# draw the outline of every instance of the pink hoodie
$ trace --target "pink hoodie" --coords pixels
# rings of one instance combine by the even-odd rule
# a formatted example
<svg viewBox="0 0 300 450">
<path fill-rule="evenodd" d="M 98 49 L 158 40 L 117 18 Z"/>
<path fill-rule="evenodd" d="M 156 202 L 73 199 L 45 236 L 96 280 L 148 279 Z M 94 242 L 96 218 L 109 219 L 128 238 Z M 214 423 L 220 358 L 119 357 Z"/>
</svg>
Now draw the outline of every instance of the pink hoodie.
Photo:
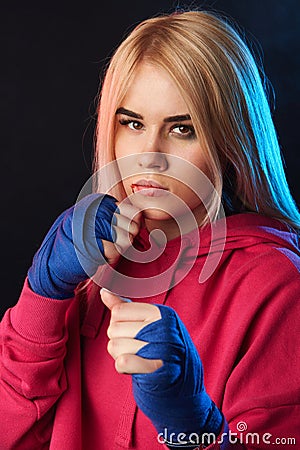
<svg viewBox="0 0 300 450">
<path fill-rule="evenodd" d="M 218 253 L 220 246 L 218 242 L 211 244 L 208 229 L 200 231 L 200 248 L 196 249 L 195 240 L 198 235 L 194 232 L 184 237 L 180 254 L 180 264 L 175 265 L 169 275 L 170 281 L 181 280 L 181 272 L 190 264 L 188 274 L 178 284 L 152 297 L 136 296 L 135 301 L 163 303 L 174 308 L 185 324 L 203 361 L 205 386 L 209 394 L 223 413 L 230 427 L 231 435 L 223 437 L 227 447 L 217 442 L 206 448 L 213 449 L 268 449 L 273 443 L 280 450 L 295 442 L 294 449 L 300 446 L 300 366 L 299 362 L 300 258 L 295 235 L 288 232 L 280 222 L 254 214 L 241 214 L 227 218 L 227 236 L 224 250 L 216 271 L 203 283 L 199 283 L 199 276 L 209 253 Z M 109 313 L 100 301 L 99 286 L 93 283 L 73 299 L 63 301 L 44 298 L 32 292 L 26 281 L 17 305 L 7 311 L 0 325 L 1 346 L 0 411 L 0 449 L 103 450 L 131 449 L 144 450 L 164 449 L 151 422 L 136 406 L 131 390 L 131 376 L 116 373 L 112 358 L 108 355 L 106 330 L 109 322 Z M 169 241 L 159 260 L 145 264 L 121 260 L 117 268 L 121 273 L 140 278 L 159 273 L 167 269 L 176 258 L 180 247 L 180 238 Z M 146 229 L 142 229 L 135 246 L 141 251 L 149 249 L 149 236 Z M 238 436 L 241 442 L 234 444 Z"/>
</svg>

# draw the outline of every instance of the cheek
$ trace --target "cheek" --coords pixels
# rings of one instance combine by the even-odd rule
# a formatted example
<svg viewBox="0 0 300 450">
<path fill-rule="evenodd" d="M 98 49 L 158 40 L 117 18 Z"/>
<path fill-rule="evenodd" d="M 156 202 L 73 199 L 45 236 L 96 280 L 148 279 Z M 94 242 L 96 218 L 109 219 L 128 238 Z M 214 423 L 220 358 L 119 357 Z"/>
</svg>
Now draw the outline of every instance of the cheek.
<svg viewBox="0 0 300 450">
<path fill-rule="evenodd" d="M 174 193 L 184 201 L 192 210 L 201 204 L 206 203 L 212 194 L 213 185 L 212 187 L 210 172 L 208 166 L 203 157 L 199 157 L 199 150 L 195 158 L 186 158 L 187 163 L 191 163 L 191 165 L 187 164 L 184 165 L 184 170 L 179 173 L 177 172 L 178 176 L 174 186 Z"/>
<path fill-rule="evenodd" d="M 124 189 L 127 195 L 132 194 L 131 183 L 132 185 L 133 180 L 140 171 L 137 165 L 136 160 L 136 155 L 132 153 L 132 151 L 127 152 L 122 150 L 119 146 L 115 150 L 115 156 L 119 175 L 121 178 Z"/>
<path fill-rule="evenodd" d="M 125 136 L 123 130 L 117 127 L 115 134 L 115 142 L 114 147 L 116 160 L 117 159 L 127 155 L 128 150 L 127 150 L 129 146 L 127 142 L 126 135 Z"/>
<path fill-rule="evenodd" d="M 133 164 L 133 155 L 131 158 L 130 155 L 132 155 L 131 146 L 125 141 L 127 140 L 122 139 L 117 135 L 115 140 L 115 144 L 114 149 L 115 159 L 117 163 L 119 173 L 122 180 L 123 187 L 125 191 L 127 196 L 132 193 L 131 189 L 131 185 L 130 178 L 132 174 Z"/>
<path fill-rule="evenodd" d="M 129 148 L 125 145 L 122 145 L 119 140 L 117 141 L 116 139 L 114 149 L 115 154 L 115 158 L 118 159 L 123 157 L 127 155 L 126 152 L 126 148 Z"/>
<path fill-rule="evenodd" d="M 191 163 L 195 166 L 207 176 L 208 174 L 208 166 L 206 160 L 206 158 L 200 145 L 198 144 L 191 150 L 190 154 L 187 155 L 186 160 Z"/>
<path fill-rule="evenodd" d="M 173 191 L 176 196 L 183 201 L 183 202 L 188 208 L 192 210 L 198 206 L 201 202 L 201 197 L 200 197 L 195 193 L 193 189 L 189 187 L 186 183 L 183 183 L 178 181 L 174 187 Z"/>
<path fill-rule="evenodd" d="M 138 153 L 139 148 L 138 147 L 138 141 L 137 136 L 129 132 L 126 128 L 122 126 L 116 129 L 114 142 L 115 141 L 114 147 L 116 159 L 133 154 L 131 155 Z"/>
<path fill-rule="evenodd" d="M 122 180 L 123 186 L 127 196 L 131 195 L 132 194 L 131 183 L 132 183 L 130 179 L 128 178 Z"/>
</svg>

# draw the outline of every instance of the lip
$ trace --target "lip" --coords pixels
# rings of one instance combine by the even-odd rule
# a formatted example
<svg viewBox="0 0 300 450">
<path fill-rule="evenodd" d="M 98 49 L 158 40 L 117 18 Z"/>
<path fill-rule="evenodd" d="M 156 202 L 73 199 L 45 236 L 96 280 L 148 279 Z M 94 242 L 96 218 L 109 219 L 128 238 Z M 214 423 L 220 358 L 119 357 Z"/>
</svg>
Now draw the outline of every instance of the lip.
<svg viewBox="0 0 300 450">
<path fill-rule="evenodd" d="M 166 189 L 166 188 L 157 182 L 153 180 L 141 179 L 132 184 L 132 186 L 142 186 L 148 188 L 148 187 L 151 188 Z"/>
<path fill-rule="evenodd" d="M 153 180 L 151 180 L 141 179 L 131 184 L 131 188 L 133 193 L 137 193 L 137 192 L 142 195 L 150 197 L 157 197 L 165 195 L 168 191 L 169 190 L 157 182 Z"/>
</svg>

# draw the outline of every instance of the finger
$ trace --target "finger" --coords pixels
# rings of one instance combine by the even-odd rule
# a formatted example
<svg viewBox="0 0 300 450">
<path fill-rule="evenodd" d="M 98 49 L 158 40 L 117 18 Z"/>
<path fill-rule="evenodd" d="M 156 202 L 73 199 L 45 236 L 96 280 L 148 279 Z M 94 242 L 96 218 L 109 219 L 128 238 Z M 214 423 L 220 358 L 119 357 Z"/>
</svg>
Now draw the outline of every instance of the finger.
<svg viewBox="0 0 300 450">
<path fill-rule="evenodd" d="M 111 320 L 110 324 L 107 330 L 107 334 L 109 338 L 109 339 L 126 338 L 135 338 L 136 335 L 144 328 L 145 324 L 146 323 L 142 321 L 138 322 L 129 322 L 131 321 L 123 322 L 114 322 Z"/>
<path fill-rule="evenodd" d="M 111 310 L 115 305 L 122 304 L 128 304 L 126 303 L 130 300 L 128 299 L 125 300 L 125 299 L 104 288 L 101 288 L 100 292 L 100 296 L 103 303 Z"/>
<path fill-rule="evenodd" d="M 117 338 L 115 339 L 111 339 L 108 343 L 107 349 L 110 355 L 115 359 L 116 359 L 122 354 L 135 354 L 142 348 L 146 345 L 147 345 L 147 342 L 141 341 L 136 339 L 128 338 Z"/>
<path fill-rule="evenodd" d="M 128 303 L 123 301 L 118 303 L 117 307 L 114 307 L 112 311 L 111 320 L 113 322 L 142 322 L 144 327 L 146 324 L 154 322 L 161 319 L 161 314 L 159 308 L 156 306 L 151 304 L 135 302 Z"/>
<path fill-rule="evenodd" d="M 135 222 L 139 225 L 141 224 L 142 218 L 142 211 L 138 208 L 130 203 L 126 203 L 126 201 L 122 201 L 124 202 L 118 203 L 117 202 L 118 210 L 115 214 L 116 215 L 122 215 Z"/>
<path fill-rule="evenodd" d="M 125 216 L 119 214 L 115 214 L 116 223 L 113 225 L 124 230 L 128 233 L 135 237 L 138 233 L 140 228 L 139 224 L 133 220 L 131 220 Z"/>
<path fill-rule="evenodd" d="M 160 360 L 152 360 L 146 359 L 136 355 L 130 354 L 121 354 L 115 361 L 115 366 L 116 370 L 120 373 L 134 374 L 151 373 L 162 367 L 164 361 Z"/>
<path fill-rule="evenodd" d="M 115 233 L 114 239 L 114 243 L 120 253 L 124 253 L 132 244 L 134 237 L 132 234 L 128 233 L 128 231 L 115 225 L 113 225 L 114 235 Z"/>
<path fill-rule="evenodd" d="M 119 259 L 121 255 L 121 254 L 118 250 L 117 246 L 113 243 L 109 241 L 103 240 L 102 239 L 103 251 L 104 249 L 104 254 L 109 264 L 113 264 L 117 262 Z"/>
</svg>

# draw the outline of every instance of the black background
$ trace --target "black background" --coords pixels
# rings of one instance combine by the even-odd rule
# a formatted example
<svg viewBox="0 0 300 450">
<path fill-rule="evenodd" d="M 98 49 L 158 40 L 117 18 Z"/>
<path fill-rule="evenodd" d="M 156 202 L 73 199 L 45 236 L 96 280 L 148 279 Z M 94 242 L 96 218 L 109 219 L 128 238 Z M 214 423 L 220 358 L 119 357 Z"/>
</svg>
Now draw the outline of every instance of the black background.
<svg viewBox="0 0 300 450">
<path fill-rule="evenodd" d="M 298 137 L 299 129 L 299 53 L 300 17 L 298 0 L 222 0 L 189 3 L 169 1 L 134 2 L 113 0 L 106 3 L 99 2 L 74 5 L 62 2 L 59 6 L 52 2 L 39 2 L 7 3 L 1 9 L 1 30 L 3 46 L 1 53 L 1 164 L 2 180 L 1 211 L 1 315 L 7 307 L 14 304 L 17 300 L 31 260 L 43 237 L 59 213 L 74 203 L 84 183 L 90 177 L 93 148 L 95 102 L 102 70 L 113 50 L 136 22 L 161 12 L 172 12 L 176 6 L 202 6 L 224 12 L 234 18 L 247 33 L 250 39 L 254 37 L 261 45 L 264 56 L 265 71 L 272 83 L 276 94 L 276 106 L 274 118 L 287 168 L 287 177 L 296 201 L 300 204 L 300 192 L 298 180 L 300 164 Z"/>
</svg>

